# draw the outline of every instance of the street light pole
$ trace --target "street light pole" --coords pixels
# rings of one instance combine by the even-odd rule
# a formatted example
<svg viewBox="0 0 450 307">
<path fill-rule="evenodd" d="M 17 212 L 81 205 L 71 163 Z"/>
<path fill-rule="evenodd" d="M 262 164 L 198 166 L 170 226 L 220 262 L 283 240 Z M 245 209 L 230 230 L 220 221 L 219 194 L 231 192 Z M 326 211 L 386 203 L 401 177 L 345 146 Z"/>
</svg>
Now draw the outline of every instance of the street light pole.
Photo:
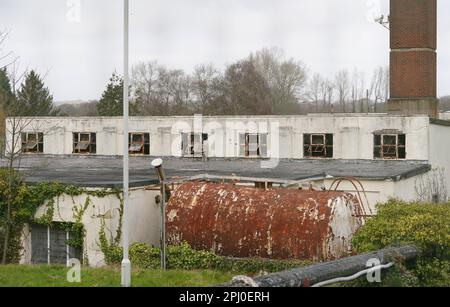
<svg viewBox="0 0 450 307">
<path fill-rule="evenodd" d="M 129 258 L 129 231 L 128 227 L 129 191 L 129 157 L 128 140 L 129 130 L 128 126 L 129 108 L 129 31 L 129 0 L 124 0 L 124 71 L 123 94 L 123 258 L 121 268 L 121 283 L 122 287 L 131 287 L 131 264 Z"/>
</svg>

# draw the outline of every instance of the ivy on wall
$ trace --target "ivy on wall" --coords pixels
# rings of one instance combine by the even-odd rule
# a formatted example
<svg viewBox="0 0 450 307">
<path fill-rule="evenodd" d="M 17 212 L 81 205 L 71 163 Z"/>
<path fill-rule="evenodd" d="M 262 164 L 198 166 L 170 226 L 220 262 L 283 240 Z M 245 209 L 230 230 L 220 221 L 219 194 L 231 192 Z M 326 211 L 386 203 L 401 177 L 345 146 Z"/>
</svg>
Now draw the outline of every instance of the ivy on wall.
<svg viewBox="0 0 450 307">
<path fill-rule="evenodd" d="M 118 245 L 121 237 L 121 230 L 123 210 L 122 192 L 118 189 L 101 189 L 91 190 L 84 188 L 50 182 L 33 185 L 27 185 L 17 176 L 12 185 L 7 180 L 11 177 L 5 172 L 9 170 L 0 169 L 0 237 L 3 239 L 2 226 L 6 223 L 5 213 L 8 202 L 9 217 L 8 221 L 10 231 L 8 243 L 8 263 L 14 263 L 19 261 L 22 246 L 20 238 L 24 225 L 34 223 L 55 227 L 59 227 L 71 234 L 70 238 L 67 244 L 77 248 L 82 248 L 84 243 L 86 232 L 82 219 L 86 211 L 92 203 L 92 198 L 104 198 L 113 195 L 118 198 L 120 202 L 119 215 L 119 226 L 116 231 L 116 235 L 112 243 Z M 61 217 L 59 205 L 59 198 L 64 195 L 72 198 L 73 205 L 72 210 L 72 219 L 69 221 L 64 221 Z M 76 204 L 75 197 L 82 195 L 87 195 L 83 204 Z M 36 218 L 36 213 L 43 205 L 45 211 L 40 217 Z M 54 222 L 55 214 L 59 215 L 61 222 L 57 223 Z M 2 247 L 3 240 L 0 241 L 0 247 Z M 102 230 L 104 223 L 102 220 Z"/>
</svg>

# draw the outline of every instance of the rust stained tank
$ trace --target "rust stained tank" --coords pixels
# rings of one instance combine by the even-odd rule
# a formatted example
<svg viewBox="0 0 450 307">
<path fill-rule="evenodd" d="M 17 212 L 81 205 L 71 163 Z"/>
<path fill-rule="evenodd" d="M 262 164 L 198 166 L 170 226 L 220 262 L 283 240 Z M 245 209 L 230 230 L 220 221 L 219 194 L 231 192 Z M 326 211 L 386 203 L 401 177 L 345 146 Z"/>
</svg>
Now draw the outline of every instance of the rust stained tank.
<svg viewBox="0 0 450 307">
<path fill-rule="evenodd" d="M 331 260 L 345 255 L 350 250 L 350 241 L 353 234 L 363 224 L 359 203 L 353 195 L 337 192 L 325 192 L 288 189 L 259 189 L 234 185 L 199 182 L 187 182 L 175 189 L 167 207 L 167 236 L 169 244 L 178 244 L 186 240 L 195 249 L 210 250 L 222 255 L 237 257 L 258 257 L 278 259 L 286 259 L 291 258 L 317 260 Z"/>
</svg>

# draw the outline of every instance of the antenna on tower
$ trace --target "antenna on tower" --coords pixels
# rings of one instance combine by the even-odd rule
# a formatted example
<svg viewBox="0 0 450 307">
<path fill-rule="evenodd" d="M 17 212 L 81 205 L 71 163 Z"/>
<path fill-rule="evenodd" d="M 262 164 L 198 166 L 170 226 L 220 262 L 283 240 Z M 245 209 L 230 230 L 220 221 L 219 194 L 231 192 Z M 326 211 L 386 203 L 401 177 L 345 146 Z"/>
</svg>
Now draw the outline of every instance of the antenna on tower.
<svg viewBox="0 0 450 307">
<path fill-rule="evenodd" d="M 387 16 L 381 15 L 380 17 L 376 18 L 375 17 L 375 22 L 380 24 L 381 25 L 385 28 L 389 30 L 390 30 L 389 26 L 390 22 L 390 18 L 389 17 L 391 16 Z"/>
</svg>

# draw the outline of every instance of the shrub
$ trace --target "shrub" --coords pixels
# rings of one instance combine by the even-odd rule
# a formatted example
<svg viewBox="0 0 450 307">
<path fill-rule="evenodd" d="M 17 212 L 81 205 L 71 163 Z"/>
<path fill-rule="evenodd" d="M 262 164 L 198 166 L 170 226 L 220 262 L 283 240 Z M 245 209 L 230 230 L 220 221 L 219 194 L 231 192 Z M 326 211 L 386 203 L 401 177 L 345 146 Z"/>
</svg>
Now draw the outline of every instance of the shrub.
<svg viewBox="0 0 450 307">
<path fill-rule="evenodd" d="M 249 273 L 275 272 L 305 265 L 310 262 L 295 260 L 272 260 L 256 258 L 231 258 L 219 256 L 209 251 L 198 251 L 191 248 L 189 244 L 185 242 L 176 246 L 168 246 L 166 250 L 167 264 L 167 269 L 182 270 L 216 270 L 226 272 Z M 129 255 L 133 266 L 144 269 L 160 269 L 160 249 L 152 247 L 145 243 L 135 243 L 130 246 Z M 106 246 L 105 240 L 101 240 L 104 245 L 104 249 L 105 259 L 107 264 L 120 264 L 122 259 L 122 247 L 111 245 Z"/>
<path fill-rule="evenodd" d="M 160 266 L 160 253 L 159 249 L 151 247 L 145 243 L 135 243 L 130 246 L 129 253 L 130 261 L 136 266 L 140 268 L 148 269 L 152 269 L 156 268 Z"/>
<path fill-rule="evenodd" d="M 411 273 L 417 277 L 418 285 L 425 286 L 438 286 L 450 284 L 450 204 L 436 204 L 408 203 L 392 199 L 386 203 L 378 206 L 378 215 L 368 221 L 357 234 L 353 237 L 353 245 L 356 251 L 360 253 L 384 248 L 388 246 L 394 246 L 404 244 L 414 244 L 421 250 L 421 254 L 417 262 L 411 269 Z"/>
<path fill-rule="evenodd" d="M 177 246 L 168 246 L 167 251 L 167 264 L 168 268 L 177 269 L 187 270 L 200 269 L 215 269 L 221 261 L 221 257 L 211 252 L 207 251 L 197 251 L 191 248 L 188 243 L 185 242 Z"/>
</svg>

